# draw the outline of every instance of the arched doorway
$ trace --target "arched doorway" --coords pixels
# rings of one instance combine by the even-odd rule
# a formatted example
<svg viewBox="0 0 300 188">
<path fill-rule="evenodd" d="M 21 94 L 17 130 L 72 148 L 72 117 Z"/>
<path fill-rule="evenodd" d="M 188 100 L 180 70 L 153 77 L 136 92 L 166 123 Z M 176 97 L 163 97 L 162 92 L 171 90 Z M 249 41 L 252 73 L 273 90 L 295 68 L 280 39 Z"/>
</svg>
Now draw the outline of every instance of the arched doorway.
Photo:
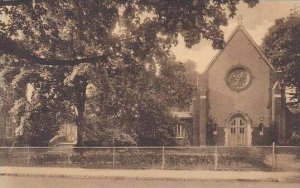
<svg viewBox="0 0 300 188">
<path fill-rule="evenodd" d="M 233 115 L 229 118 L 228 119 L 226 123 L 225 138 L 225 145 L 230 146 L 247 146 L 251 145 L 251 127 L 250 120 L 244 115 L 240 113 L 238 113 Z"/>
</svg>

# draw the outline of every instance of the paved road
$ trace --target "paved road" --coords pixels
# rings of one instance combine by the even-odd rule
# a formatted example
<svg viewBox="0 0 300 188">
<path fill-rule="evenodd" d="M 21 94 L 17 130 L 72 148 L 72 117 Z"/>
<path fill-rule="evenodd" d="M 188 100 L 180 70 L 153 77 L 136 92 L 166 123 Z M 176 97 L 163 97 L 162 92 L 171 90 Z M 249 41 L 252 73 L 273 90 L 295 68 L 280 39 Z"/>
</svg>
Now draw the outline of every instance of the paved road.
<svg viewBox="0 0 300 188">
<path fill-rule="evenodd" d="M 4 176 L 0 176 L 0 188 L 55 188 L 106 188 L 166 188 L 170 187 L 171 188 L 210 188 L 241 188 L 239 187 L 248 188 L 298 188 L 300 184 L 292 183 L 269 183 L 247 182 L 213 182 L 179 181 L 156 181 L 148 180 L 144 181 L 138 180 L 119 180 L 97 179 L 79 179 L 61 178 L 57 178 L 47 177 L 49 178 L 41 177 L 22 177 Z"/>
</svg>

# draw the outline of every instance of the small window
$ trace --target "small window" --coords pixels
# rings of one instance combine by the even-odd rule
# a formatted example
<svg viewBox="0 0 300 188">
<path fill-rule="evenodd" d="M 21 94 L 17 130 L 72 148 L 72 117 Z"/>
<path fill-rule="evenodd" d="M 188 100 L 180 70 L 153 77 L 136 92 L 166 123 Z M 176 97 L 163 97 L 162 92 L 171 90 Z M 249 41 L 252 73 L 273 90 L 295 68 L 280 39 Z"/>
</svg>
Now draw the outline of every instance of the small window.
<svg viewBox="0 0 300 188">
<path fill-rule="evenodd" d="M 244 128 L 240 128 L 240 133 L 244 134 L 245 131 Z"/>
<path fill-rule="evenodd" d="M 235 133 L 235 128 L 231 128 L 231 133 L 235 134 L 233 133 Z"/>
<path fill-rule="evenodd" d="M 243 126 L 244 126 L 244 123 L 242 119 L 240 119 L 240 125 Z"/>
<path fill-rule="evenodd" d="M 186 136 L 186 131 L 184 126 L 179 124 L 177 124 L 176 129 L 176 137 L 179 138 L 185 138 Z"/>
<path fill-rule="evenodd" d="M 245 127 L 246 126 L 245 121 L 243 118 L 239 117 L 235 117 L 235 118 L 231 120 L 230 125 L 232 127 Z"/>
<path fill-rule="evenodd" d="M 236 125 L 236 120 L 234 119 L 231 123 L 231 125 Z"/>
<path fill-rule="evenodd" d="M 265 124 L 261 123 L 259 125 L 259 134 L 262 135 L 264 134 L 264 125 Z"/>
</svg>

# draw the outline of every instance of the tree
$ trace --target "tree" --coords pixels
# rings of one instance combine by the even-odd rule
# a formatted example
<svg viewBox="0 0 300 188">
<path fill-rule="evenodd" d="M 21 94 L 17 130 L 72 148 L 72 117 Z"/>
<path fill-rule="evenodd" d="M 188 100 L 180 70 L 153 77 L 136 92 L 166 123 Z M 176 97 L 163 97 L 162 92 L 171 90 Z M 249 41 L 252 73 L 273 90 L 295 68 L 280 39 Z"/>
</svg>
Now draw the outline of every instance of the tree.
<svg viewBox="0 0 300 188">
<path fill-rule="evenodd" d="M 84 118 L 87 86 L 89 81 L 89 70 L 99 67 L 103 68 L 111 76 L 117 75 L 117 72 L 131 65 L 139 66 L 141 64 L 155 64 L 162 54 L 170 52 L 170 48 L 177 43 L 178 33 L 183 36 L 187 47 L 191 47 L 203 38 L 211 40 L 214 48 L 222 48 L 224 44 L 224 37 L 220 27 L 226 25 L 228 18 L 234 16 L 239 0 L 227 0 L 223 1 L 215 0 L 210 1 L 194 0 L 183 1 L 177 0 L 173 1 L 165 0 L 132 0 L 74 1 L 66 1 L 62 0 L 54 1 L 35 0 L 37 1 L 28 1 L 24 4 L 16 4 L 12 1 L 8 1 L 7 6 L 1 6 L 0 10 L 6 19 L 0 21 L 0 54 L 8 54 L 19 60 L 29 63 L 27 67 L 39 65 L 58 66 L 58 70 L 64 66 L 71 67 L 69 71 L 74 73 L 71 82 L 77 85 L 74 89 L 75 104 L 77 111 L 76 122 L 78 129 L 78 145 L 82 145 L 83 131 L 86 122 Z M 259 0 L 243 0 L 252 8 Z"/>
<path fill-rule="evenodd" d="M 300 14 L 297 10 L 292 13 L 286 18 L 281 18 L 276 20 L 274 25 L 270 28 L 268 33 L 263 40 L 262 48 L 269 59 L 276 69 L 282 71 L 283 75 L 283 81 L 287 87 L 294 89 L 295 93 L 292 93 L 292 98 L 297 102 L 293 102 L 299 104 L 300 100 L 300 38 Z"/>
<path fill-rule="evenodd" d="M 187 82 L 185 70 L 183 66 L 170 57 L 162 57 L 161 62 L 154 66 L 138 66 L 132 65 L 122 70 L 111 78 L 103 69 L 100 75 L 98 70 L 96 75 L 99 79 L 93 79 L 88 82 L 93 84 L 93 92 L 87 97 L 86 116 L 87 123 L 86 128 L 85 141 L 89 142 L 88 144 L 107 146 L 118 145 L 168 145 L 175 144 L 173 129 L 177 123 L 177 119 L 171 116 L 171 107 L 175 104 L 180 104 L 183 106 L 190 105 L 194 91 L 193 86 Z"/>
<path fill-rule="evenodd" d="M 197 67 L 195 62 L 191 60 L 187 60 L 184 64 L 183 62 L 183 66 L 184 66 L 186 70 L 187 78 L 190 84 L 195 85 L 196 88 L 197 80 L 197 75 L 199 74 L 197 70 Z"/>
<path fill-rule="evenodd" d="M 55 135 L 56 135 L 60 124 L 71 119 L 70 114 L 67 108 L 70 103 L 65 96 L 69 96 L 63 93 L 67 89 L 63 84 L 64 74 L 67 73 L 66 69 L 59 69 L 51 67 L 44 67 L 37 65 L 33 66 L 25 62 L 21 63 L 9 56 L 5 56 L 3 61 L 1 63 L 1 76 L 2 80 L 1 85 L 9 89 L 13 94 L 9 96 L 9 100 L 6 95 L 2 95 L 4 106 L 11 105 L 6 108 L 6 116 L 10 114 L 10 119 L 13 119 L 14 124 L 18 126 L 17 131 L 16 144 L 20 145 L 43 146 L 47 146 L 50 139 Z M 31 92 L 28 92 L 28 86 L 31 85 Z"/>
<path fill-rule="evenodd" d="M 165 0 L 117 0 L 113 1 L 109 0 L 101 1 L 46 1 L 38 0 L 34 1 L 27 1 L 23 4 L 10 1 L 2 5 L 12 5 L 10 6 L 0 6 L 0 12 L 8 18 L 0 21 L 0 37 L 1 41 L 0 52 L 15 55 L 19 58 L 28 60 L 29 62 L 47 65 L 74 65 L 85 62 L 94 63 L 96 61 L 107 62 L 112 56 L 116 56 L 116 52 L 122 48 L 124 40 L 135 40 L 137 44 L 144 46 L 144 53 L 151 47 L 151 42 L 156 39 L 159 35 L 167 36 L 171 44 L 176 44 L 176 39 L 179 33 L 184 37 L 187 46 L 190 47 L 199 42 L 203 38 L 213 40 L 213 48 L 221 48 L 224 46 L 223 33 L 220 29 L 220 26 L 225 26 L 229 17 L 234 16 L 237 9 L 236 7 L 240 0 L 227 0 L 223 1 L 215 0 L 210 1 L 194 0 L 183 1 L 177 0 L 173 1 Z M 127 32 L 123 35 L 114 35 L 113 31 L 118 23 L 122 30 Z M 255 6 L 258 0 L 243 0 L 251 7 Z M 124 59 L 128 58 L 129 54 L 121 53 L 117 55 Z M 152 18 L 145 18 L 145 13 L 151 14 Z M 25 37 L 27 42 L 19 39 Z M 120 25 L 120 19 L 124 20 Z M 24 37 L 17 37 L 20 35 Z"/>
</svg>

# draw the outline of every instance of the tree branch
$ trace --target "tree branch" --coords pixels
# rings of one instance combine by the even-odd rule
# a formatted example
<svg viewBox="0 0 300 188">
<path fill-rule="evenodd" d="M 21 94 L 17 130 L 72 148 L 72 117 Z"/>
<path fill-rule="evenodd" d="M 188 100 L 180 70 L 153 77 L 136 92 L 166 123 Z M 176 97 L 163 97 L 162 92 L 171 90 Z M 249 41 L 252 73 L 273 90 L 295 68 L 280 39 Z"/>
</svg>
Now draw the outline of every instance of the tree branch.
<svg viewBox="0 0 300 188">
<path fill-rule="evenodd" d="M 38 55 L 33 54 L 24 47 L 19 44 L 18 42 L 11 39 L 2 35 L 1 37 L 0 35 L 0 52 L 7 54 L 14 55 L 21 59 L 26 60 L 30 62 L 35 63 L 42 65 L 63 66 L 72 66 L 77 65 L 83 63 L 95 63 L 101 61 L 107 61 L 107 56 L 103 55 L 87 57 L 78 59 L 59 59 L 43 58 L 36 56 Z"/>
<path fill-rule="evenodd" d="M 27 4 L 32 4 L 32 0 L 0 0 L 0 6 L 13 6 L 26 4 L 29 5 Z"/>
</svg>

